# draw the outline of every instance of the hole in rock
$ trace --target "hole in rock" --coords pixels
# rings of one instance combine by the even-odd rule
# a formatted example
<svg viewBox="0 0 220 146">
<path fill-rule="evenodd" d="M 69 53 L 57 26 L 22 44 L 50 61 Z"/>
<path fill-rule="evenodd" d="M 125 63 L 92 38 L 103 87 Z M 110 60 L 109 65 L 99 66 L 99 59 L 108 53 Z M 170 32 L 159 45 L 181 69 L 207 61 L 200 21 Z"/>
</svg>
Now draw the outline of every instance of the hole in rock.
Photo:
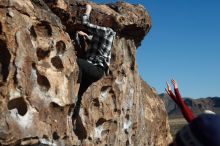
<svg viewBox="0 0 220 146">
<path fill-rule="evenodd" d="M 0 22 L 0 34 L 2 34 L 2 24 Z"/>
<path fill-rule="evenodd" d="M 36 69 L 36 63 L 32 63 L 32 67 L 35 71 Z"/>
<path fill-rule="evenodd" d="M 130 70 L 134 71 L 135 69 L 135 67 L 133 63 L 130 67 Z"/>
<path fill-rule="evenodd" d="M 19 115 L 24 116 L 27 112 L 28 108 L 26 103 L 24 99 L 25 98 L 19 97 L 21 98 L 16 98 L 9 101 L 8 104 L 8 109 L 11 110 L 16 108 L 18 112 Z"/>
<path fill-rule="evenodd" d="M 42 90 L 48 91 L 50 88 L 50 84 L 48 79 L 46 79 L 48 78 L 44 76 L 39 74 L 38 72 L 37 75 L 37 83 L 40 85 Z"/>
<path fill-rule="evenodd" d="M 99 107 L 100 105 L 99 100 L 98 99 L 93 99 L 94 105 L 94 106 Z"/>
<path fill-rule="evenodd" d="M 117 109 L 117 112 L 119 115 L 123 112 L 121 110 Z"/>
<path fill-rule="evenodd" d="M 51 61 L 52 65 L 57 69 L 63 69 L 64 68 L 61 58 L 58 56 L 56 56 L 52 58 Z"/>
<path fill-rule="evenodd" d="M 65 52 L 66 48 L 66 46 L 64 42 L 62 41 L 58 41 L 56 44 L 57 54 L 63 54 Z"/>
<path fill-rule="evenodd" d="M 51 110 L 58 112 L 63 112 L 64 110 L 64 108 L 57 103 L 53 102 L 51 102 L 50 105 Z"/>
<path fill-rule="evenodd" d="M 99 145 L 101 144 L 101 142 L 100 138 L 97 138 L 96 140 L 96 144 Z"/>
<path fill-rule="evenodd" d="M 47 51 L 40 49 L 42 48 L 37 48 L 37 56 L 39 61 L 45 59 L 43 58 L 49 57 L 50 52 L 48 49 Z"/>
<path fill-rule="evenodd" d="M 130 117 L 127 113 L 125 117 L 128 121 Z"/>
<path fill-rule="evenodd" d="M 17 69 L 16 69 L 13 76 L 14 84 L 18 84 L 17 73 Z"/>
<path fill-rule="evenodd" d="M 62 138 L 63 139 L 69 139 L 69 137 L 65 131 Z"/>
<path fill-rule="evenodd" d="M 49 139 L 50 138 L 46 135 L 43 135 L 44 140 L 45 139 Z"/>
<path fill-rule="evenodd" d="M 129 135 L 127 134 L 129 134 L 127 129 L 124 130 L 125 134 Z"/>
<path fill-rule="evenodd" d="M 101 88 L 101 92 L 105 91 L 109 88 L 111 88 L 111 86 L 104 86 Z"/>
<path fill-rule="evenodd" d="M 36 31 L 36 36 L 43 37 L 51 37 L 52 35 L 52 29 L 50 25 L 47 21 L 42 21 L 42 22 L 38 24 L 34 27 L 35 33 Z"/>
<path fill-rule="evenodd" d="M 30 31 L 31 36 L 33 36 L 36 40 L 37 35 L 34 29 L 34 26 L 31 26 Z"/>
<path fill-rule="evenodd" d="M 129 146 L 130 144 L 128 139 L 126 142 L 126 146 Z"/>
<path fill-rule="evenodd" d="M 52 103 L 51 101 L 50 106 L 54 108 L 59 108 L 60 107 L 57 103 L 53 102 Z"/>
<path fill-rule="evenodd" d="M 51 108 L 56 108 L 61 110 L 62 112 L 63 109 L 64 108 L 57 103 L 53 102 L 51 102 L 50 105 Z"/>
<path fill-rule="evenodd" d="M 57 132 L 53 132 L 53 138 L 54 140 L 58 140 L 60 137 Z"/>
<path fill-rule="evenodd" d="M 11 57 L 11 55 L 7 47 L 6 42 L 0 39 L 0 74 L 2 74 L 3 78 L 3 82 L 6 82 L 9 72 L 9 71 L 8 69 Z"/>
<path fill-rule="evenodd" d="M 96 123 L 96 127 L 98 127 L 98 126 L 103 124 L 103 123 L 107 121 L 106 119 L 102 118 L 100 118 Z"/>
<path fill-rule="evenodd" d="M 62 139 L 68 139 L 69 138 L 66 134 Z"/>
</svg>

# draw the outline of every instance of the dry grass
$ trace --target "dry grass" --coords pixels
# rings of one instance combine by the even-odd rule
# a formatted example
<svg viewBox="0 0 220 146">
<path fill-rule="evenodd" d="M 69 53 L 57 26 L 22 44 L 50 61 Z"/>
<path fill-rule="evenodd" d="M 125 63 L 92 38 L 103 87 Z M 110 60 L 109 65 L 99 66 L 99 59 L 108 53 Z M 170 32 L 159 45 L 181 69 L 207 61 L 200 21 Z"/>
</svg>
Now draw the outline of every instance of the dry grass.
<svg viewBox="0 0 220 146">
<path fill-rule="evenodd" d="M 170 118 L 169 121 L 171 132 L 171 134 L 174 138 L 175 136 L 175 135 L 186 123 L 187 125 L 187 121 L 183 118 Z"/>
</svg>

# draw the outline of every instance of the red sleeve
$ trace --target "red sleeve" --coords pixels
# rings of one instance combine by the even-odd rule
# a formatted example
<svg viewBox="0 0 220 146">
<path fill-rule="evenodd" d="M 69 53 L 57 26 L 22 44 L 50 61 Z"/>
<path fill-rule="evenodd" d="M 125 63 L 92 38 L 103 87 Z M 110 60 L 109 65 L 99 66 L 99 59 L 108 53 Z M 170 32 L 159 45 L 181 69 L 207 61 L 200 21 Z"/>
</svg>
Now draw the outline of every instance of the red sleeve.
<svg viewBox="0 0 220 146">
<path fill-rule="evenodd" d="M 185 119 L 189 122 L 191 122 L 195 117 L 193 113 L 186 104 L 183 100 L 177 87 L 177 90 L 175 87 L 174 92 L 175 90 L 176 99 L 178 102 L 178 104 Z"/>
<path fill-rule="evenodd" d="M 177 105 L 179 105 L 178 100 L 177 100 L 175 95 L 174 95 L 172 91 L 169 90 L 168 93 L 169 91 L 169 95 Z"/>
</svg>

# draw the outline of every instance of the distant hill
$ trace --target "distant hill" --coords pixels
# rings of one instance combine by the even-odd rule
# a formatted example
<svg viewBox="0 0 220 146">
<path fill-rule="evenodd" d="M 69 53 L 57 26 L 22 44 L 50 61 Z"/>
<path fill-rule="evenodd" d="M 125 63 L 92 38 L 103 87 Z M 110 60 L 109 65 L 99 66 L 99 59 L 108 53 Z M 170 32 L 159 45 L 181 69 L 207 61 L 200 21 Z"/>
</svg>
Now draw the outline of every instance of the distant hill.
<svg viewBox="0 0 220 146">
<path fill-rule="evenodd" d="M 193 113 L 195 113 L 197 115 L 203 112 L 205 111 L 203 110 L 210 110 L 220 114 L 220 97 L 211 97 L 195 99 L 190 98 L 186 97 L 188 98 L 183 98 L 187 105 L 192 109 Z M 159 95 L 162 99 L 164 101 L 167 112 L 170 118 L 180 117 L 182 116 L 181 112 L 179 108 L 175 103 L 167 94 L 163 93 L 164 94 L 159 94 Z"/>
</svg>

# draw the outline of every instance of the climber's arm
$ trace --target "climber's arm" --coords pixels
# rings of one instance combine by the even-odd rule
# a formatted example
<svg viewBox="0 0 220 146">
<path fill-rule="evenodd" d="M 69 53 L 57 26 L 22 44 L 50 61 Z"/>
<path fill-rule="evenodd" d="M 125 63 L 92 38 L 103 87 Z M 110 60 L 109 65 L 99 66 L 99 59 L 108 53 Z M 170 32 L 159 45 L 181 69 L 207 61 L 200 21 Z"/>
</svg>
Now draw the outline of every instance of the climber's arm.
<svg viewBox="0 0 220 146">
<path fill-rule="evenodd" d="M 88 34 L 82 31 L 77 31 L 78 34 L 84 37 L 89 38 Z"/>
<path fill-rule="evenodd" d="M 174 91 L 176 96 L 176 99 L 181 110 L 183 115 L 188 122 L 191 122 L 195 117 L 193 113 L 186 104 L 183 100 L 179 91 L 177 83 L 173 78 L 171 81 L 174 87 Z"/>
<path fill-rule="evenodd" d="M 83 36 L 84 38 L 90 41 L 92 40 L 92 36 L 87 34 L 88 33 L 86 33 L 82 31 L 77 31 L 76 33 L 79 35 Z"/>
<path fill-rule="evenodd" d="M 85 14 L 89 16 L 90 16 L 90 14 L 92 10 L 92 6 L 90 4 L 86 4 L 86 10 Z"/>
<path fill-rule="evenodd" d="M 90 33 L 95 34 L 102 34 L 106 32 L 107 30 L 108 32 L 108 28 L 99 26 L 94 24 L 90 23 L 89 19 L 92 8 L 93 7 L 89 4 L 87 4 L 86 7 L 86 12 L 83 14 L 82 19 L 82 23 L 87 29 Z"/>
<path fill-rule="evenodd" d="M 167 86 L 167 88 L 165 88 L 165 90 L 170 97 L 174 100 L 176 104 L 179 104 L 176 98 L 176 97 L 171 90 L 171 88 L 169 84 L 167 83 L 169 82 L 166 82 Z"/>
</svg>

